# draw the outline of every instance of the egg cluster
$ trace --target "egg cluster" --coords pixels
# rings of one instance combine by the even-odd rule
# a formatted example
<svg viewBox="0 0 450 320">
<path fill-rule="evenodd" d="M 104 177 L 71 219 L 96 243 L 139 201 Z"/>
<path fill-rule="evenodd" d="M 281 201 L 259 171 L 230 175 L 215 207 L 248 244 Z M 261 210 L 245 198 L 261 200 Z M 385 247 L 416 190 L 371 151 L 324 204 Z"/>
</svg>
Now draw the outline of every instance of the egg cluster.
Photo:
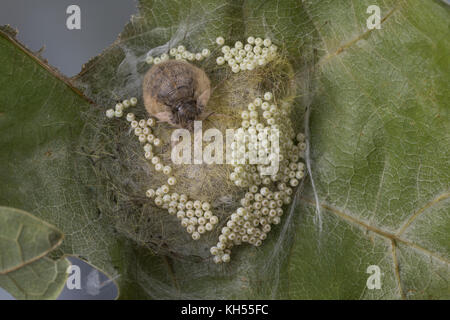
<svg viewBox="0 0 450 320">
<path fill-rule="evenodd" d="M 235 168 L 230 178 L 237 186 L 246 187 L 253 183 L 266 185 L 281 179 L 280 174 L 275 174 L 268 176 L 265 166 L 261 164 L 261 160 L 268 162 L 274 161 L 276 156 L 280 163 L 280 167 L 285 167 L 290 164 L 285 160 L 297 162 L 301 156 L 299 152 L 306 148 L 304 141 L 296 146 L 293 141 L 295 137 L 289 118 L 290 110 L 290 105 L 286 103 L 280 107 L 275 104 L 273 100 L 273 94 L 267 91 L 262 98 L 257 98 L 248 105 L 247 110 L 242 111 L 241 116 L 242 120 L 241 127 L 236 130 L 233 143 L 231 144 L 232 152 L 232 163 Z M 286 176 L 284 182 L 289 184 L 294 188 L 298 183 L 298 178 L 292 176 L 289 181 Z M 249 162 L 252 160 L 258 160 L 258 166 L 241 166 L 242 160 Z"/>
<path fill-rule="evenodd" d="M 270 230 L 272 224 L 278 224 L 283 213 L 283 206 L 291 203 L 293 190 L 304 176 L 305 164 L 299 160 L 304 156 L 304 152 L 306 148 L 305 137 L 301 132 L 296 137 L 289 119 L 290 105 L 285 103 L 280 109 L 273 101 L 273 94 L 267 91 L 262 98 L 257 98 L 248 105 L 248 110 L 241 112 L 242 124 L 235 134 L 235 139 L 231 145 L 234 171 L 230 174 L 230 178 L 238 187 L 248 187 L 248 191 L 240 202 L 241 206 L 229 217 L 226 226 L 222 228 L 218 243 L 210 249 L 216 263 L 230 262 L 231 247 L 245 243 L 249 243 L 255 246 L 260 246 Z M 277 157 L 279 162 L 279 170 L 269 175 L 265 165 L 247 163 L 250 158 L 265 156 L 270 161 Z M 273 146 L 275 141 L 272 137 L 279 141 Z M 293 142 L 295 137 L 297 141 L 297 145 Z M 269 134 L 276 131 L 277 135 Z M 261 114 L 264 120 L 260 121 Z"/>
<path fill-rule="evenodd" d="M 233 48 L 225 44 L 224 37 L 217 37 L 216 42 L 221 48 L 223 56 L 219 56 L 216 60 L 217 65 L 222 65 L 227 63 L 233 72 L 236 73 L 246 70 L 252 70 L 260 66 L 264 66 L 265 65 L 276 57 L 278 48 L 272 42 L 269 38 L 264 39 L 257 37 L 257 38 L 249 36 L 245 45 L 240 41 L 236 41 Z"/>
<path fill-rule="evenodd" d="M 169 193 L 169 188 L 166 184 L 156 190 L 150 189 L 146 193 L 148 197 L 155 197 L 155 204 L 168 210 L 170 215 L 176 215 L 181 222 L 181 224 L 192 237 L 193 240 L 198 240 L 202 234 L 203 234 L 207 231 L 211 231 L 219 221 L 217 216 L 214 216 L 211 210 L 211 206 L 209 202 L 197 200 L 193 201 L 188 199 L 188 198 L 185 194 Z"/>
<path fill-rule="evenodd" d="M 240 207 L 231 214 L 222 228 L 217 244 L 210 249 L 215 263 L 225 263 L 230 261 L 232 247 L 246 243 L 259 247 L 274 225 L 280 224 L 285 205 L 291 204 L 294 189 L 305 176 L 305 164 L 300 161 L 306 149 L 305 136 L 301 133 L 295 135 L 290 118 L 291 104 L 285 102 L 278 105 L 272 92 L 266 92 L 262 97 L 258 97 L 248 104 L 247 109 L 241 112 L 241 126 L 235 130 L 231 156 L 233 171 L 230 175 L 230 180 L 238 187 L 246 188 L 246 193 L 240 201 Z M 170 215 L 176 215 L 182 225 L 194 240 L 198 240 L 205 232 L 213 230 L 218 223 L 218 217 L 212 214 L 210 202 L 189 199 L 187 195 L 170 191 L 177 182 L 170 165 L 164 165 L 154 149 L 162 145 L 162 141 L 151 131 L 156 124 L 155 118 L 137 120 L 133 113 L 127 113 L 126 118 L 143 148 L 145 158 L 154 165 L 155 171 L 160 172 L 167 176 L 167 183 L 155 189 L 147 189 L 146 196 L 154 201 L 155 205 L 167 210 Z M 226 45 L 223 37 L 219 37 L 215 40 L 221 48 L 222 55 L 215 60 L 219 66 L 228 63 L 234 73 L 245 70 L 252 70 L 273 60 L 277 55 L 277 47 L 268 39 L 249 37 L 246 44 L 236 40 L 233 49 Z M 172 57 L 177 60 L 200 61 L 209 56 L 210 52 L 207 48 L 197 53 L 191 53 L 181 45 L 155 58 L 148 56 L 145 62 L 157 64 Z M 107 118 L 122 117 L 125 109 L 138 103 L 136 97 L 118 103 L 115 108 L 106 111 Z M 269 165 L 275 163 L 278 170 L 268 171 Z"/>
<path fill-rule="evenodd" d="M 133 97 L 132 98 L 121 101 L 123 102 L 118 103 L 115 105 L 115 109 L 109 109 L 106 111 L 106 115 L 109 119 L 110 118 L 116 117 L 119 118 L 123 116 L 123 111 L 131 106 L 136 106 L 137 102 L 137 98 Z"/>
<path fill-rule="evenodd" d="M 206 48 L 197 53 L 193 53 L 187 50 L 183 45 L 180 45 L 176 48 L 171 48 L 168 53 L 164 53 L 158 57 L 147 56 L 146 60 L 147 64 L 157 64 L 168 60 L 172 57 L 177 60 L 201 61 L 210 55 L 210 50 Z"/>
<path fill-rule="evenodd" d="M 187 195 L 170 192 L 170 188 L 178 182 L 172 174 L 172 168 L 168 165 L 164 165 L 161 160 L 154 152 L 154 147 L 158 147 L 162 145 L 162 141 L 154 135 L 152 129 L 156 124 L 156 120 L 152 118 L 137 120 L 133 113 L 128 113 L 125 118 L 129 123 L 140 143 L 143 144 L 144 156 L 154 165 L 155 171 L 160 172 L 168 176 L 167 183 L 156 189 L 148 189 L 145 195 L 149 198 L 154 198 L 154 202 L 157 206 L 168 210 L 169 215 L 176 215 L 179 220 L 181 220 L 181 224 L 192 237 L 194 240 L 198 240 L 202 234 L 213 229 L 218 222 L 218 217 L 214 215 L 211 210 L 211 206 L 207 201 L 194 200 L 190 200 Z M 130 100 L 126 100 L 116 105 L 116 110 L 110 109 L 106 112 L 107 118 L 122 117 L 123 108 L 137 105 L 137 98 L 131 98 Z M 121 114 L 117 115 L 118 110 Z"/>
</svg>

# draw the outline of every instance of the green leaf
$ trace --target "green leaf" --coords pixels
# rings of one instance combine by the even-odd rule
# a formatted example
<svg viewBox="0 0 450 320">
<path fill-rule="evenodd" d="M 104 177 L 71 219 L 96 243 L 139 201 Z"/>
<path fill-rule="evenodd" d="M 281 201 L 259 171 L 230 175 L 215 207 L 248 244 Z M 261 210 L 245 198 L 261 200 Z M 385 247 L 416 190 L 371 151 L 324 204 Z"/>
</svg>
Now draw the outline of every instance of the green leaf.
<svg viewBox="0 0 450 320">
<path fill-rule="evenodd" d="M 117 279 L 121 298 L 280 298 L 303 299 L 448 299 L 449 263 L 449 135 L 448 80 L 450 76 L 448 56 L 450 45 L 448 38 L 450 8 L 440 1 L 373 1 L 192 1 L 186 2 L 141 0 L 140 15 L 132 19 L 115 43 L 101 55 L 93 59 L 73 81 L 91 99 L 104 111 L 118 99 L 131 96 L 141 97 L 140 80 L 148 67 L 144 61 L 148 50 L 164 45 L 184 44 L 192 50 L 208 47 L 215 50 L 214 38 L 222 34 L 228 41 L 243 40 L 249 35 L 268 36 L 283 48 L 295 73 L 297 121 L 296 126 L 302 127 L 306 117 L 310 137 L 312 173 L 280 226 L 274 230 L 261 248 L 239 247 L 234 250 L 232 261 L 228 266 L 215 266 L 194 256 L 178 258 L 154 254 L 141 243 L 116 230 L 113 222 L 96 203 L 95 192 L 99 188 L 85 156 L 75 152 L 83 124 L 79 114 L 89 106 L 72 86 L 59 79 L 3 36 L 0 40 L 0 106 L 7 111 L 0 110 L 0 129 L 7 134 L 0 139 L 0 163 L 9 169 L 1 171 L 0 204 L 23 208 L 60 228 L 67 235 L 61 247 L 62 253 L 78 255 Z M 382 18 L 381 29 L 367 30 L 368 5 L 379 5 Z M 381 289 L 367 289 L 367 267 L 377 265 L 381 271 Z M 222 73 L 213 72 L 213 83 L 221 80 Z M 319 200 L 320 215 L 316 211 L 315 195 Z M 306 106 L 311 114 L 302 116 Z M 315 183 L 316 195 L 311 185 L 312 177 Z M 46 158 L 47 150 L 51 150 L 51 159 Z M 205 68 L 211 70 L 212 65 L 205 63 Z"/>
<path fill-rule="evenodd" d="M 46 299 L 55 299 L 58 297 L 65 285 L 67 276 L 67 272 L 70 262 L 66 259 L 53 260 L 47 257 L 42 258 L 24 266 L 24 267 L 0 276 L 0 286 L 17 299 L 35 299 L 39 300 Z"/>
<path fill-rule="evenodd" d="M 47 299 L 56 298 L 61 291 L 65 283 L 67 267 L 71 264 L 65 259 L 55 261 L 47 257 L 49 253 L 61 244 L 64 235 L 54 227 L 24 211 L 0 206 L 0 287 L 4 288 L 15 297 L 19 299 Z"/>
<path fill-rule="evenodd" d="M 0 207 L 0 250 L 2 253 L 0 263 L 0 274 L 8 273 L 43 257 L 60 245 L 64 235 L 57 229 L 43 221 L 23 211 L 11 208 L 4 207 Z"/>
<path fill-rule="evenodd" d="M 308 9 L 317 26 L 324 25 L 320 31 L 324 53 L 318 64 L 320 68 L 319 91 L 316 101 L 312 103 L 311 130 L 311 141 L 313 152 L 313 166 L 324 218 L 322 236 L 312 236 L 306 224 L 299 224 L 289 270 L 292 282 L 307 284 L 291 290 L 293 297 L 312 297 L 321 295 L 311 283 L 336 282 L 330 291 L 321 290 L 323 297 L 342 298 L 448 298 L 449 262 L 449 148 L 449 93 L 446 79 L 450 76 L 448 60 L 450 43 L 445 35 L 448 31 L 449 7 L 434 1 L 396 1 L 380 2 L 358 1 L 358 5 L 349 7 L 340 2 L 332 6 L 322 1 Z M 364 283 L 366 267 L 373 264 L 378 264 L 384 274 L 382 290 L 367 290 Z M 365 9 L 370 4 L 379 4 L 384 16 L 381 30 L 365 30 Z M 305 261 L 303 252 L 315 247 L 320 257 Z M 311 193 L 305 196 L 305 208 L 310 212 L 312 197 Z M 348 19 L 344 14 L 351 12 L 352 19 Z M 312 240 L 305 242 L 305 237 Z"/>
<path fill-rule="evenodd" d="M 9 247 L 7 251 L 2 241 L 0 253 L 1 270 L 5 271 L 16 270 L 3 276 L 0 285 L 18 298 L 56 298 L 66 277 L 66 267 L 70 264 L 64 259 L 54 261 L 47 257 L 50 250 L 52 259 L 67 254 L 82 253 L 89 257 L 89 250 L 95 252 L 96 243 L 100 243 L 104 233 L 95 230 L 102 221 L 98 217 L 94 207 L 88 205 L 89 191 L 79 183 L 83 173 L 79 167 L 83 162 L 77 162 L 73 147 L 76 143 L 83 124 L 80 118 L 80 111 L 89 107 L 89 102 L 59 74 L 36 57 L 13 39 L 14 33 L 0 31 L 0 133 L 0 205 L 24 209 L 39 218 L 52 224 L 68 235 L 61 244 L 62 236 L 61 232 L 43 222 L 37 223 L 33 230 L 25 229 L 20 242 L 23 256 L 16 256 L 18 247 Z M 9 240 L 20 231 L 12 228 L 19 228 L 21 224 L 2 224 L 0 230 L 8 234 Z M 23 219 L 27 218 L 29 224 L 33 221 L 40 221 L 22 213 Z M 1 218 L 6 219 L 6 213 L 2 213 Z M 83 230 L 92 234 L 92 239 Z M 17 268 L 24 263 L 25 267 Z M 60 244 L 58 249 L 51 251 Z"/>
</svg>

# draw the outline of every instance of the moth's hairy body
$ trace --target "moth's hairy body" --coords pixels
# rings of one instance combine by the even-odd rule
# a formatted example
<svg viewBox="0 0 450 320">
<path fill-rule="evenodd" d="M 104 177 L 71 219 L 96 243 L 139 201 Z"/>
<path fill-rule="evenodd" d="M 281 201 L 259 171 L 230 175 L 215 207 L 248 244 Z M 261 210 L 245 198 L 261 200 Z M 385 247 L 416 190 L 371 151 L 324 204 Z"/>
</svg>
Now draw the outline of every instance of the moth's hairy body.
<svg viewBox="0 0 450 320">
<path fill-rule="evenodd" d="M 205 111 L 205 108 L 210 96 L 210 81 L 204 71 L 184 61 L 170 60 L 154 65 L 147 73 L 144 78 L 143 85 L 143 94 L 144 102 L 147 112 L 161 121 L 166 122 L 174 126 L 192 129 L 193 121 L 201 118 Z"/>
</svg>

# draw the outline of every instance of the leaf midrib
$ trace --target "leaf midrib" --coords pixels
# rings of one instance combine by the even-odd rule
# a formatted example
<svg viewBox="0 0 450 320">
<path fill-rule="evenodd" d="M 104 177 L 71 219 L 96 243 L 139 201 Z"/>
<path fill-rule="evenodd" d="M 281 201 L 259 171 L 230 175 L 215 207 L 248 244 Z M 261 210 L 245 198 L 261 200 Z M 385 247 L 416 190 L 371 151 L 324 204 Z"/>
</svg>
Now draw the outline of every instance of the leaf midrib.
<svg viewBox="0 0 450 320">
<path fill-rule="evenodd" d="M 323 67 L 327 63 L 333 58 L 337 56 L 355 44 L 360 40 L 366 37 L 372 33 L 375 29 L 366 29 L 365 31 L 357 36 L 350 40 L 345 42 L 333 52 L 330 53 L 327 47 L 327 55 L 323 56 L 318 63 L 318 67 Z M 391 9 L 389 11 L 380 21 L 380 25 L 386 22 L 393 14 L 395 12 L 400 8 L 400 1 L 398 4 Z M 320 37 L 326 48 L 326 43 L 324 39 L 319 30 L 319 29 L 316 28 Z"/>
<path fill-rule="evenodd" d="M 395 233 L 390 232 L 370 225 L 362 220 L 355 218 L 355 215 L 346 213 L 337 208 L 332 205 L 324 203 L 320 203 L 320 206 L 324 209 L 332 213 L 336 216 L 347 222 L 360 227 L 368 231 L 370 231 L 393 242 L 399 242 L 409 247 L 420 251 L 427 254 L 448 265 L 450 265 L 450 261 L 438 254 L 420 246 L 413 242 L 403 238 L 401 236 L 414 221 L 415 220 L 428 209 L 432 207 L 436 204 L 449 198 L 450 198 L 450 192 L 447 191 L 434 198 L 425 205 L 419 209 L 412 215 L 406 221 L 400 229 Z M 310 205 L 315 206 L 315 202 L 313 199 L 305 197 L 301 197 L 301 199 Z"/>
</svg>

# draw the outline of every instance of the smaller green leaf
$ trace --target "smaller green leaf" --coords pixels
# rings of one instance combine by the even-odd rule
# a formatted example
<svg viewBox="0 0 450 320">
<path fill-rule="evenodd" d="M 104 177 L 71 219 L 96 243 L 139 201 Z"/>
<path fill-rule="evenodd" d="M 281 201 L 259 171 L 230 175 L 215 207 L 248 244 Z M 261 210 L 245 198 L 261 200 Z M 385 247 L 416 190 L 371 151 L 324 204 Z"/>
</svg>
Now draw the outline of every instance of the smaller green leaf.
<svg viewBox="0 0 450 320">
<path fill-rule="evenodd" d="M 21 299 L 47 299 L 56 298 L 63 288 L 66 277 L 66 271 L 70 263 L 65 259 L 55 261 L 46 256 L 60 245 L 63 239 L 63 233 L 51 225 L 22 210 L 6 207 L 0 207 L 0 286 L 6 290 L 16 298 Z"/>
<path fill-rule="evenodd" d="M 17 299 L 56 299 L 61 292 L 65 284 L 67 276 L 67 269 L 70 265 L 70 263 L 67 259 L 53 260 L 47 257 L 42 258 L 19 269 L 3 275 L 0 275 L 0 286 Z"/>
<path fill-rule="evenodd" d="M 43 257 L 58 246 L 62 242 L 63 234 L 56 228 L 24 211 L 12 208 L 4 207 L 0 207 L 0 274 L 5 274 L 18 269 Z"/>
</svg>

